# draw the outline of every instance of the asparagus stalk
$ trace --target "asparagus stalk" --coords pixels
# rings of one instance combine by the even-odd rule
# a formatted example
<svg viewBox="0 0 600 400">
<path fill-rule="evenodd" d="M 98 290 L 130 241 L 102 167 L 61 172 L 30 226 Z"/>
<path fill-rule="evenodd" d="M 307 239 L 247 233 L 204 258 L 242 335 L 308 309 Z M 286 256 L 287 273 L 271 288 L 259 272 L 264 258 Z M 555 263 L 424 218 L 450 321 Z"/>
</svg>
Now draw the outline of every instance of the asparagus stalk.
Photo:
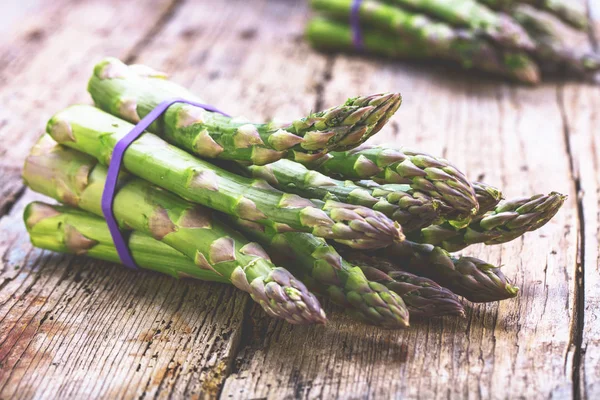
<svg viewBox="0 0 600 400">
<path fill-rule="evenodd" d="M 558 70 L 565 69 L 570 73 L 577 77 L 597 83 L 600 82 L 600 55 L 590 52 L 586 52 L 568 45 L 563 41 L 559 33 L 554 30 L 551 25 L 530 7 L 526 6 L 519 6 L 512 11 L 514 16 L 530 34 L 537 44 L 537 48 L 533 56 L 539 60 L 539 63 L 543 70 L 547 70 L 551 72 Z"/>
<path fill-rule="evenodd" d="M 433 16 L 456 26 L 465 27 L 483 34 L 504 47 L 530 50 L 534 48 L 534 44 L 525 31 L 521 28 L 517 22 L 505 14 L 495 12 L 474 0 L 386 0 L 386 2 L 402 7 Z"/>
<path fill-rule="evenodd" d="M 420 229 L 430 225 L 439 218 L 438 202 L 422 192 L 415 191 L 407 185 L 391 185 L 384 187 L 373 182 L 373 187 L 361 187 L 350 181 L 335 180 L 316 171 L 309 170 L 301 164 L 288 160 L 283 159 L 269 165 L 241 167 L 251 176 L 258 179 L 263 179 L 272 185 L 283 191 L 294 193 L 306 198 L 314 198 L 323 200 L 331 199 L 345 203 L 361 205 L 383 213 L 401 225 L 404 232 Z"/>
<path fill-rule="evenodd" d="M 502 192 L 499 189 L 487 184 L 483 182 L 471 182 L 474 189 L 477 201 L 479 205 L 479 210 L 477 216 L 483 215 L 489 211 L 493 210 L 503 198 Z"/>
<path fill-rule="evenodd" d="M 493 210 L 503 198 L 502 193 L 499 189 L 482 182 L 472 182 L 472 184 L 479 208 L 476 216 L 481 216 L 488 212 Z M 358 186 L 373 190 L 377 194 L 379 190 L 390 193 L 407 192 L 407 185 L 395 184 L 379 184 L 369 179 L 351 182 Z M 396 220 L 402 225 L 404 232 L 411 232 L 417 229 L 422 229 L 424 226 L 420 228 L 410 229 L 399 220 Z M 438 206 L 436 200 L 433 200 L 435 206 Z M 431 225 L 429 222 L 426 226 Z M 439 211 L 437 215 L 439 218 Z"/>
<path fill-rule="evenodd" d="M 279 231 L 293 230 L 310 232 L 318 236 L 339 241 L 353 247 L 368 248 L 384 246 L 403 238 L 399 225 L 380 213 L 361 206 L 350 205 L 330 200 L 318 204 L 298 196 L 278 191 L 264 182 L 241 177 L 197 158 L 167 143 L 152 133 L 145 133 L 128 148 L 123 159 L 123 167 L 133 174 L 184 198 L 236 217 L 251 220 Z M 48 122 L 47 131 L 58 142 L 92 156 L 105 166 L 109 163 L 115 144 L 132 129 L 133 125 L 93 107 L 80 105 L 71 107 L 57 114 Z"/>
<path fill-rule="evenodd" d="M 458 30 L 452 31 L 441 22 L 431 26 L 425 16 L 411 16 L 415 21 L 415 29 L 422 25 L 427 34 L 416 34 L 405 39 L 366 27 L 362 29 L 363 47 L 367 52 L 392 58 L 428 59 L 442 58 L 459 62 L 464 68 L 474 68 L 508 77 L 517 81 L 529 84 L 535 84 L 541 81 L 537 65 L 524 52 L 497 49 L 489 43 L 469 33 Z M 306 36 L 313 46 L 322 50 L 333 51 L 345 50 L 350 51 L 356 50 L 352 37 L 352 31 L 347 24 L 320 18 L 314 18 L 308 24 L 306 30 Z"/>
<path fill-rule="evenodd" d="M 143 180 L 125 176 L 113 204 L 113 211 L 120 226 L 140 231 L 174 248 L 193 260 L 198 270 L 209 271 L 232 283 L 238 288 L 247 292 L 271 315 L 283 318 L 292 323 L 323 323 L 326 318 L 318 302 L 304 286 L 296 284 L 293 276 L 283 268 L 277 268 L 258 244 L 247 241 L 243 236 L 212 218 L 212 212 L 151 185 Z M 43 135 L 34 147 L 24 166 L 23 177 L 29 188 L 60 201 L 101 216 L 101 200 L 107 173 L 106 169 L 93 158 L 56 144 L 49 136 Z M 89 244 L 74 230 L 73 236 L 65 238 Z M 41 206 L 40 211 L 32 213 L 45 215 Z"/>
<path fill-rule="evenodd" d="M 51 205 L 41 202 L 32 202 L 27 205 L 24 211 L 24 221 L 32 243 L 36 247 L 57 252 L 89 256 L 93 258 L 119 263 L 120 259 L 111 237 L 107 224 L 101 217 L 67 206 Z M 192 260 L 170 246 L 147 235 L 133 230 L 127 239 L 128 246 L 137 265 L 143 268 L 166 274 L 176 278 L 191 278 L 209 281 L 232 284 L 228 278 L 215 271 L 200 268 Z"/>
<path fill-rule="evenodd" d="M 352 262 L 362 262 L 388 273 L 395 271 L 407 271 L 420 276 L 429 278 L 458 295 L 463 297 L 472 302 L 493 302 L 515 297 L 518 293 L 518 288 L 512 285 L 499 268 L 473 257 L 454 257 L 441 248 L 427 244 L 420 244 L 406 240 L 387 248 L 367 253 L 344 248 L 341 254 Z"/>
<path fill-rule="evenodd" d="M 476 214 L 478 210 L 478 205 L 474 189 L 463 173 L 458 170 L 446 160 L 425 154 L 403 149 L 393 149 L 380 146 L 374 146 L 362 145 L 352 150 L 344 152 L 333 152 L 308 165 L 309 168 L 316 168 L 325 174 L 351 180 L 372 179 L 380 183 L 407 184 L 416 192 L 420 192 L 440 202 L 440 215 L 461 227 L 468 223 L 470 217 Z"/>
<path fill-rule="evenodd" d="M 343 105 L 312 114 L 305 118 L 281 125 L 276 123 L 256 124 L 240 122 L 228 117 L 189 105 L 180 103 L 172 105 L 149 130 L 163 137 L 170 142 L 202 157 L 217 158 L 260 164 L 272 162 L 286 156 L 291 151 L 307 156 L 311 154 L 338 149 L 352 148 L 380 130 L 401 105 L 401 96 L 396 93 L 351 98 Z M 163 101 L 179 96 L 192 100 L 200 101 L 196 96 L 172 83 L 165 84 L 158 74 L 149 74 L 147 69 L 136 67 L 132 69 L 117 59 L 108 58 L 96 65 L 87 87 L 97 107 L 135 124 Z"/>
<path fill-rule="evenodd" d="M 385 272 L 372 266 L 356 264 L 361 268 L 367 279 L 382 284 L 402 297 L 405 303 L 409 312 L 410 317 L 430 317 L 452 315 L 465 315 L 464 309 L 457 296 L 449 290 L 437 284 L 433 280 L 415 275 L 404 271 L 396 270 Z"/>
<path fill-rule="evenodd" d="M 335 124 L 337 120 L 346 123 L 355 123 L 355 133 L 334 147 L 320 151 L 302 151 L 302 149 L 292 148 L 287 151 L 286 157 L 310 160 L 321 156 L 328 151 L 353 148 L 371 137 L 383 128 L 401 105 L 402 99 L 400 93 L 394 94 L 386 93 L 349 99 L 344 105 L 332 108 L 321 113 L 330 112 L 330 119 L 326 120 L 328 124 Z M 168 76 L 162 72 L 156 71 L 147 66 L 135 64 L 129 66 L 129 69 L 155 89 L 169 91 L 175 96 L 194 99 L 200 99 L 188 90 L 177 84 L 168 80 Z M 341 111 L 342 107 L 347 107 L 347 112 L 355 117 L 354 120 L 345 117 Z M 311 120 L 317 127 L 317 113 L 310 116 L 303 120 Z M 363 125 L 368 127 L 364 133 L 359 127 Z M 254 163 L 252 165 L 262 165 L 268 162 Z M 332 125 L 332 130 L 341 129 Z M 349 108 L 354 107 L 360 108 L 355 111 Z M 248 162 L 237 161 L 244 165 Z M 387 103 L 393 104 L 387 109 Z M 359 129 L 363 136 L 359 138 Z M 385 116 L 381 114 L 385 108 Z M 385 96 L 387 100 L 379 98 Z M 375 111 L 373 107 L 379 107 Z M 274 127 L 276 124 L 271 123 Z"/>
<path fill-rule="evenodd" d="M 509 12 L 515 7 L 524 4 L 529 5 L 554 15 L 564 22 L 573 27 L 580 30 L 585 30 L 588 24 L 586 13 L 584 7 L 583 2 L 564 0 L 477 0 L 496 10 L 503 10 Z"/>
<path fill-rule="evenodd" d="M 263 229 L 248 221 L 231 219 L 231 223 L 243 232 L 264 245 L 274 257 L 276 253 L 293 267 L 295 273 L 302 277 L 308 286 L 326 294 L 337 304 L 347 308 L 349 313 L 359 320 L 375 325 L 390 328 L 403 328 L 409 325 L 409 313 L 401 297 L 383 284 L 369 281 L 360 268 L 346 262 L 326 241 L 311 234 L 297 232 L 277 233 L 270 229 Z"/>
<path fill-rule="evenodd" d="M 564 203 L 566 196 L 553 192 L 547 195 L 538 194 L 527 198 L 519 198 L 504 202 L 497 206 L 494 211 L 485 214 L 475 219 L 466 228 L 458 229 L 447 223 L 439 225 L 432 225 L 412 234 L 409 238 L 416 242 L 433 244 L 452 252 L 461 250 L 474 243 L 501 244 L 515 239 L 526 233 L 540 228 L 552 219 Z"/>
</svg>

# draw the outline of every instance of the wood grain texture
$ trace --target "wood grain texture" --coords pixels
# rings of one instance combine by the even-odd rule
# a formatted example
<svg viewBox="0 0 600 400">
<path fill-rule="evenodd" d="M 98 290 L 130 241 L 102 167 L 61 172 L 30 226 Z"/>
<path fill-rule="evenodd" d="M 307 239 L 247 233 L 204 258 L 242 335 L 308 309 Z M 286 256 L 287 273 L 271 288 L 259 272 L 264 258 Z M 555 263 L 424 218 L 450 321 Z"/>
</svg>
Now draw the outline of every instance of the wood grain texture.
<svg viewBox="0 0 600 400">
<path fill-rule="evenodd" d="M 578 283 L 579 287 L 579 329 L 577 338 L 579 342 L 579 364 L 580 398 L 593 399 L 600 397 L 600 320 L 598 313 L 600 306 L 600 204 L 600 146 L 597 134 L 600 130 L 600 89 L 596 87 L 573 85 L 566 85 L 560 92 L 560 98 L 565 120 L 565 136 L 568 140 L 569 149 L 575 183 L 578 190 L 578 208 L 579 218 L 582 223 L 580 228 L 579 271 Z M 591 21 L 590 37 L 592 46 L 597 52 L 600 48 L 600 2 L 593 0 L 588 0 L 588 8 Z"/>
<path fill-rule="evenodd" d="M 200 392 L 215 396 L 230 362 L 230 354 L 238 341 L 246 300 L 244 296 L 235 295 L 233 287 L 193 281 L 178 281 L 158 274 L 132 272 L 120 266 L 87 258 L 56 254 L 31 248 L 21 218 L 21 210 L 26 203 L 40 196 L 28 194 L 14 207 L 18 211 L 1 219 L 0 253 L 3 260 L 0 282 L 0 397 L 7 398 L 14 396 L 25 398 L 129 398 L 142 396 L 163 397 L 169 394 L 184 398 Z"/>
<path fill-rule="evenodd" d="M 518 87 L 478 74 L 468 74 L 430 64 L 405 63 L 313 52 L 301 38 L 308 11 L 305 1 L 258 0 L 196 1 L 106 2 L 48 1 L 0 43 L 0 90 L 0 101 L 11 109 L 0 109 L 0 171 L 10 178 L 0 183 L 0 209 L 10 213 L 0 220 L 0 397 L 45 398 L 448 398 L 598 398 L 600 350 L 598 243 L 599 198 L 597 130 L 600 92 L 584 85 L 550 83 L 534 89 Z M 36 196 L 28 192 L 19 199 L 22 190 L 18 171 L 29 148 L 52 113 L 73 102 L 89 102 L 84 87 L 92 65 L 104 55 L 112 55 L 167 71 L 212 104 L 232 114 L 249 116 L 256 121 L 273 118 L 285 121 L 338 103 L 353 95 L 398 90 L 404 94 L 404 104 L 388 128 L 376 140 L 417 148 L 450 159 L 471 176 L 502 187 L 507 197 L 558 190 L 571 196 L 562 211 L 544 228 L 503 246 L 469 248 L 468 253 L 504 267 L 504 272 L 522 289 L 519 298 L 491 305 L 467 305 L 467 319 L 443 318 L 413 322 L 407 331 L 388 331 L 353 323 L 338 309 L 324 301 L 330 321 L 325 327 L 297 327 L 270 319 L 242 294 L 223 285 L 176 280 L 151 273 L 135 273 L 111 264 L 32 249 L 20 220 L 23 206 Z"/>
<path fill-rule="evenodd" d="M 20 168 L 27 153 L 33 142 L 43 130 L 48 119 L 53 113 L 73 103 L 90 102 L 85 86 L 92 67 L 100 58 L 107 54 L 125 58 L 145 39 L 145 34 L 155 28 L 162 15 L 168 12 L 173 0 L 152 0 L 138 4 L 133 2 L 91 0 L 82 2 L 57 1 L 58 5 L 53 5 L 19 24 L 19 29 L 2 41 L 3 45 L 0 53 L 6 62 L 0 63 L 0 105 L 0 126 L 4 134 L 0 155 L 1 164 Z"/>
<path fill-rule="evenodd" d="M 580 233 L 581 247 L 579 257 L 579 284 L 581 292 L 580 323 L 582 331 L 579 337 L 581 349 L 580 359 L 580 376 L 583 398 L 592 399 L 600 397 L 600 320 L 598 313 L 600 306 L 600 254 L 598 248 L 600 241 L 600 177 L 598 173 L 600 169 L 600 146 L 597 134 L 600 130 L 600 89 L 569 85 L 564 88 L 563 101 L 567 124 L 566 131 L 569 142 L 571 155 L 574 166 L 574 174 L 579 192 L 577 200 L 580 218 L 583 222 Z"/>
</svg>

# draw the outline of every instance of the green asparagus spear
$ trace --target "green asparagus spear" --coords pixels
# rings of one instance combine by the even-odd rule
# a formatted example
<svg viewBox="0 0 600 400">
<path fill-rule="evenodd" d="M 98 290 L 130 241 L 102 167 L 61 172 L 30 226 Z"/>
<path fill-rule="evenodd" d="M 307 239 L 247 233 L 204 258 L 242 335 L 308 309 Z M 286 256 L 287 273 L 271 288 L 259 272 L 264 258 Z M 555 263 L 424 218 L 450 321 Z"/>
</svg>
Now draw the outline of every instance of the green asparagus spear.
<svg viewBox="0 0 600 400">
<path fill-rule="evenodd" d="M 329 200 L 318 204 L 295 195 L 281 192 L 260 181 L 249 179 L 233 174 L 195 157 L 169 144 L 152 133 L 145 133 L 128 148 L 123 159 L 123 167 L 133 174 L 189 200 L 240 218 L 252 220 L 280 231 L 296 230 L 310 232 L 318 236 L 340 241 L 354 247 L 368 248 L 384 246 L 403 237 L 399 225 L 380 213 L 361 206 L 355 206 Z M 106 165 L 110 161 L 115 144 L 132 129 L 133 125 L 93 107 L 80 105 L 71 107 L 57 114 L 48 122 L 47 131 L 57 142 L 90 155 Z"/>
<path fill-rule="evenodd" d="M 351 180 L 372 179 L 381 183 L 391 183 L 408 184 L 416 192 L 421 192 L 430 197 L 439 200 L 441 216 L 452 221 L 454 225 L 463 227 L 478 210 L 478 205 L 474 189 L 463 173 L 459 171 L 446 160 L 425 154 L 403 149 L 394 149 L 381 146 L 373 146 L 363 145 L 352 150 L 344 152 L 333 152 L 309 164 L 308 168 L 316 168 L 325 174 Z"/>
<path fill-rule="evenodd" d="M 405 303 L 409 312 L 410 317 L 430 317 L 450 315 L 457 315 L 464 316 L 464 309 L 457 296 L 449 290 L 439 285 L 431 279 L 422 277 L 400 270 L 394 270 L 386 273 L 380 269 L 362 264 L 356 263 L 361 268 L 367 279 L 381 284 L 401 296 Z"/>
<path fill-rule="evenodd" d="M 467 32 L 447 33 L 446 27 L 437 25 L 431 29 L 439 33 L 415 36 L 404 39 L 366 27 L 362 29 L 363 47 L 367 52 L 392 58 L 429 59 L 442 58 L 459 62 L 466 68 L 474 68 L 504 76 L 528 84 L 535 84 L 541 81 L 537 65 L 525 53 L 499 49 Z M 321 18 L 314 18 L 308 24 L 306 30 L 306 36 L 313 46 L 319 49 L 329 51 L 356 51 L 350 27 L 345 23 L 336 22 Z M 446 46 L 451 46 L 450 50 L 444 50 Z M 429 30 L 427 25 L 422 29 Z"/>
<path fill-rule="evenodd" d="M 97 216 L 68 206 L 52 205 L 37 201 L 28 204 L 24 211 L 24 221 L 32 243 L 36 247 L 57 252 L 84 255 L 111 262 L 120 263 L 120 259 L 105 221 Z M 170 246 L 149 236 L 134 230 L 127 238 L 128 247 L 137 265 L 142 268 L 164 273 L 176 278 L 192 278 L 201 280 L 231 284 L 230 279 L 215 271 L 200 268 L 190 259 Z"/>
<path fill-rule="evenodd" d="M 417 242 L 433 244 L 452 252 L 461 250 L 474 243 L 497 244 L 504 243 L 515 239 L 530 231 L 538 229 L 549 221 L 558 211 L 564 203 L 566 196 L 553 192 L 548 195 L 537 195 L 526 198 L 515 199 L 502 203 L 493 211 L 480 216 L 470 223 L 468 227 L 459 230 L 447 223 L 439 225 L 432 225 L 412 234 L 409 239 Z"/>
<path fill-rule="evenodd" d="M 409 325 L 409 315 L 402 298 L 382 284 L 367 280 L 361 269 L 348 263 L 324 240 L 309 234 L 296 232 L 278 233 L 269 228 L 263 229 L 251 222 L 237 219 L 230 219 L 231 223 L 243 232 L 264 245 L 275 258 L 277 255 L 291 265 L 295 273 L 303 279 L 311 289 L 314 288 L 330 297 L 336 304 L 346 307 L 349 313 L 359 320 L 379 326 L 390 328 L 403 328 Z"/>
<path fill-rule="evenodd" d="M 569 0 L 477 0 L 493 9 L 509 12 L 515 7 L 524 4 L 529 5 L 552 14 L 571 26 L 580 30 L 585 30 L 588 24 L 584 4 L 584 2 Z"/>
<path fill-rule="evenodd" d="M 387 2 L 402 7 L 433 16 L 456 26 L 468 28 L 483 34 L 504 47 L 530 50 L 534 48 L 534 44 L 526 33 L 517 22 L 505 14 L 495 12 L 474 0 L 384 0 Z"/>
<path fill-rule="evenodd" d="M 198 270 L 209 271 L 232 283 L 240 289 L 246 291 L 271 315 L 283 318 L 292 323 L 321 323 L 325 321 L 324 313 L 312 295 L 303 286 L 289 285 L 293 280 L 293 276 L 283 268 L 276 268 L 258 244 L 249 242 L 241 235 L 213 219 L 211 211 L 189 202 L 139 179 L 124 176 L 114 200 L 113 211 L 120 226 L 138 230 L 178 250 L 193 260 Z M 23 177 L 27 185 L 32 189 L 66 203 L 101 216 L 101 200 L 107 173 L 106 168 L 89 156 L 56 144 L 49 136 L 43 135 L 33 149 L 24 166 Z M 274 285 L 283 296 L 275 295 L 267 288 Z M 82 236 L 73 231 L 76 244 Z"/>
<path fill-rule="evenodd" d="M 483 215 L 489 211 L 493 210 L 503 198 L 502 192 L 497 188 L 482 182 L 472 182 L 472 183 L 479 206 L 479 210 L 477 216 Z"/>
<path fill-rule="evenodd" d="M 494 209 L 502 199 L 502 192 L 497 188 L 482 182 L 472 182 L 473 187 L 479 208 L 476 216 L 480 216 Z M 357 181 L 352 181 L 356 185 L 374 191 L 378 194 L 378 190 L 390 193 L 407 192 L 406 185 L 396 184 L 379 184 L 370 180 L 361 180 Z M 404 232 L 409 232 L 422 228 L 410 229 L 399 220 L 396 220 L 402 225 Z M 434 199 L 435 205 L 437 209 L 437 203 Z M 427 226 L 432 225 L 430 222 Z M 439 211 L 437 215 L 439 218 Z"/>
<path fill-rule="evenodd" d="M 544 72 L 554 72 L 565 69 L 571 74 L 576 77 L 596 83 L 600 83 L 600 55 L 592 52 L 588 52 L 569 45 L 563 41 L 559 33 L 555 31 L 552 26 L 530 7 L 524 6 L 519 6 L 513 12 L 514 16 L 530 34 L 537 44 L 537 48 L 533 56 L 538 59 L 538 62 Z"/>
<path fill-rule="evenodd" d="M 280 160 L 274 163 L 263 166 L 254 166 L 242 167 L 252 177 L 265 180 L 270 184 L 285 192 L 291 192 L 306 198 L 314 198 L 323 200 L 331 199 L 345 203 L 361 205 L 383 213 L 401 225 L 404 232 L 420 229 L 430 225 L 439 218 L 438 201 L 433 199 L 426 194 L 412 189 L 407 185 L 390 185 L 386 187 L 373 183 L 374 187 L 370 188 L 357 186 L 352 181 L 341 181 L 326 176 L 316 171 L 309 170 L 301 164 L 288 160 Z"/>
<path fill-rule="evenodd" d="M 396 93 L 351 98 L 341 106 L 312 114 L 305 118 L 284 124 L 269 123 L 259 124 L 240 122 L 228 117 L 193 106 L 180 103 L 172 105 L 159 120 L 148 129 L 152 132 L 158 134 L 170 142 L 202 157 L 226 159 L 261 164 L 272 162 L 286 156 L 290 150 L 307 155 L 338 149 L 352 148 L 378 131 L 396 111 L 401 103 L 401 96 Z M 140 76 L 140 66 L 132 69 L 117 59 L 108 58 L 96 65 L 87 88 L 99 108 L 135 124 L 163 101 L 176 97 L 184 97 L 190 100 L 200 101 L 196 96 L 172 83 L 165 84 L 156 74 L 144 77 Z M 150 81 L 158 81 L 154 86 Z"/>
<path fill-rule="evenodd" d="M 454 257 L 441 248 L 427 244 L 419 244 L 406 240 L 387 248 L 368 253 L 360 252 L 346 248 L 341 248 L 343 256 L 352 262 L 358 262 L 358 260 L 387 273 L 404 270 L 431 279 L 446 288 L 472 302 L 493 302 L 515 297 L 518 293 L 518 288 L 512 285 L 499 268 L 473 257 Z"/>
</svg>

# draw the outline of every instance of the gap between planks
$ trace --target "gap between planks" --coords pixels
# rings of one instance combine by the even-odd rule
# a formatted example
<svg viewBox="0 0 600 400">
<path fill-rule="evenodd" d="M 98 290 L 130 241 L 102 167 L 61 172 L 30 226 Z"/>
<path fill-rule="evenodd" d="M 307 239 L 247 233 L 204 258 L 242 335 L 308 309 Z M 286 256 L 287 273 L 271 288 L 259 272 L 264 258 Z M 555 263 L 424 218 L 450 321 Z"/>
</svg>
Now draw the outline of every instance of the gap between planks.
<svg viewBox="0 0 600 400">
<path fill-rule="evenodd" d="M 574 157 L 570 139 L 570 132 L 564 100 L 564 85 L 560 84 L 557 88 L 557 100 L 563 125 L 563 135 L 565 147 L 569 160 L 569 167 L 573 188 L 576 197 L 575 201 L 577 214 L 577 229 L 578 233 L 577 244 L 577 255 L 575 267 L 574 294 L 574 302 L 573 306 L 574 310 L 570 324 L 571 328 L 569 346 L 568 352 L 565 357 L 565 368 L 571 358 L 571 373 L 573 385 L 573 399 L 577 400 L 582 398 L 582 394 L 585 390 L 580 379 L 581 363 L 585 310 L 585 242 L 586 238 L 585 231 L 585 215 L 583 203 L 581 196 L 582 190 L 581 182 L 578 171 L 576 170 Z"/>
</svg>

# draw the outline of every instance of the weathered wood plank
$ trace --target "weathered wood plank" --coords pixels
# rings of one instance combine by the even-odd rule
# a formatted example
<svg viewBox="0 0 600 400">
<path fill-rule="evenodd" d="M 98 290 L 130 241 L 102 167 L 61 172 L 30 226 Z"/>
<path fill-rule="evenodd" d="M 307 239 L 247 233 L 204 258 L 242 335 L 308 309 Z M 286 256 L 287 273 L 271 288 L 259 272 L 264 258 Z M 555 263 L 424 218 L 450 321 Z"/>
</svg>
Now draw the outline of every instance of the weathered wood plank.
<svg viewBox="0 0 600 400">
<path fill-rule="evenodd" d="M 565 118 L 565 138 L 568 142 L 574 178 L 576 182 L 578 193 L 577 201 L 579 217 L 582 222 L 579 233 L 581 244 L 578 257 L 579 268 L 578 285 L 579 293 L 578 322 L 581 330 L 576 338 L 579 351 L 577 358 L 579 369 L 579 397 L 586 399 L 593 399 L 600 396 L 600 319 L 597 314 L 600 307 L 600 179 L 598 175 L 600 168 L 600 147 L 598 143 L 597 134 L 600 129 L 600 117 L 597 110 L 600 105 L 600 88 L 577 85 L 567 85 L 560 91 L 560 99 Z M 590 43 L 597 52 L 600 48 L 600 3 L 594 0 L 587 0 L 590 21 Z"/>
<path fill-rule="evenodd" d="M 326 328 L 308 328 L 309 333 L 303 334 L 270 321 L 257 320 L 251 340 L 238 358 L 238 369 L 225 383 L 223 394 L 229 397 L 261 397 L 388 398 L 504 398 L 516 394 L 528 398 L 569 398 L 573 391 L 571 358 L 565 359 L 570 343 L 570 327 L 577 241 L 577 216 L 555 85 L 548 85 L 535 89 L 519 88 L 488 81 L 478 82 L 478 77 L 455 79 L 442 74 L 434 75 L 422 67 L 378 60 L 367 60 L 338 56 L 333 65 L 331 81 L 324 88 L 324 103 L 336 103 L 353 91 L 357 93 L 398 90 L 404 94 L 404 103 L 389 129 L 379 135 L 377 141 L 389 141 L 443 155 L 454 161 L 474 178 L 484 177 L 491 183 L 503 186 L 508 197 L 556 190 L 571 194 L 571 199 L 555 220 L 541 230 L 509 244 L 492 248 L 476 247 L 467 253 L 504 265 L 505 272 L 522 290 L 519 298 L 497 304 L 471 306 L 466 320 L 450 318 L 414 323 L 407 332 L 388 332 L 349 323 L 336 314 Z"/>
<path fill-rule="evenodd" d="M 79 398 L 161 396 L 171 395 L 187 397 L 201 393 L 216 396 L 222 372 L 227 369 L 228 356 L 239 340 L 246 299 L 235 294 L 232 287 L 188 280 L 178 281 L 158 274 L 133 272 L 119 266 L 82 257 L 67 256 L 33 249 L 29 243 L 21 219 L 21 208 L 36 195 L 28 194 L 20 201 L 13 212 L 0 220 L 0 252 L 3 261 L 0 281 L 0 396 L 7 398 L 15 394 L 27 398 Z"/>
<path fill-rule="evenodd" d="M 583 331 L 577 343 L 580 348 L 580 381 L 582 398 L 593 399 L 600 397 L 600 319 L 598 311 L 600 307 L 600 254 L 599 250 L 600 240 L 600 175 L 600 146 L 598 135 L 600 128 L 600 88 L 575 85 L 569 85 L 564 88 L 563 100 L 567 124 L 566 134 L 569 144 L 579 191 L 577 200 L 580 219 L 584 222 L 580 229 L 580 238 L 582 245 L 579 256 L 581 303 L 579 318 Z"/>
<path fill-rule="evenodd" d="M 7 36 L 14 39 L 3 43 L 0 53 L 4 59 L 8 60 L 0 71 L 0 104 L 4 105 L 0 110 L 0 133 L 3 139 L 0 149 L 0 158 L 3 165 L 19 168 L 32 143 L 43 130 L 49 117 L 58 110 L 72 103 L 90 102 L 85 87 L 92 67 L 102 56 L 109 55 L 125 57 L 169 8 L 173 0 L 154 0 L 141 4 L 130 2 L 93 0 L 85 2 L 57 3 L 62 6 L 57 10 L 52 6 L 48 11 L 49 15 L 35 14 L 18 25 L 19 30 Z"/>
<path fill-rule="evenodd" d="M 18 1 L 5 2 L 2 6 L 2 13 L 0 13 L 0 34 L 4 34 L 13 30 L 14 26 L 22 20 L 27 13 L 31 13 L 35 8 L 41 6 L 41 0 L 22 0 Z"/>
</svg>

